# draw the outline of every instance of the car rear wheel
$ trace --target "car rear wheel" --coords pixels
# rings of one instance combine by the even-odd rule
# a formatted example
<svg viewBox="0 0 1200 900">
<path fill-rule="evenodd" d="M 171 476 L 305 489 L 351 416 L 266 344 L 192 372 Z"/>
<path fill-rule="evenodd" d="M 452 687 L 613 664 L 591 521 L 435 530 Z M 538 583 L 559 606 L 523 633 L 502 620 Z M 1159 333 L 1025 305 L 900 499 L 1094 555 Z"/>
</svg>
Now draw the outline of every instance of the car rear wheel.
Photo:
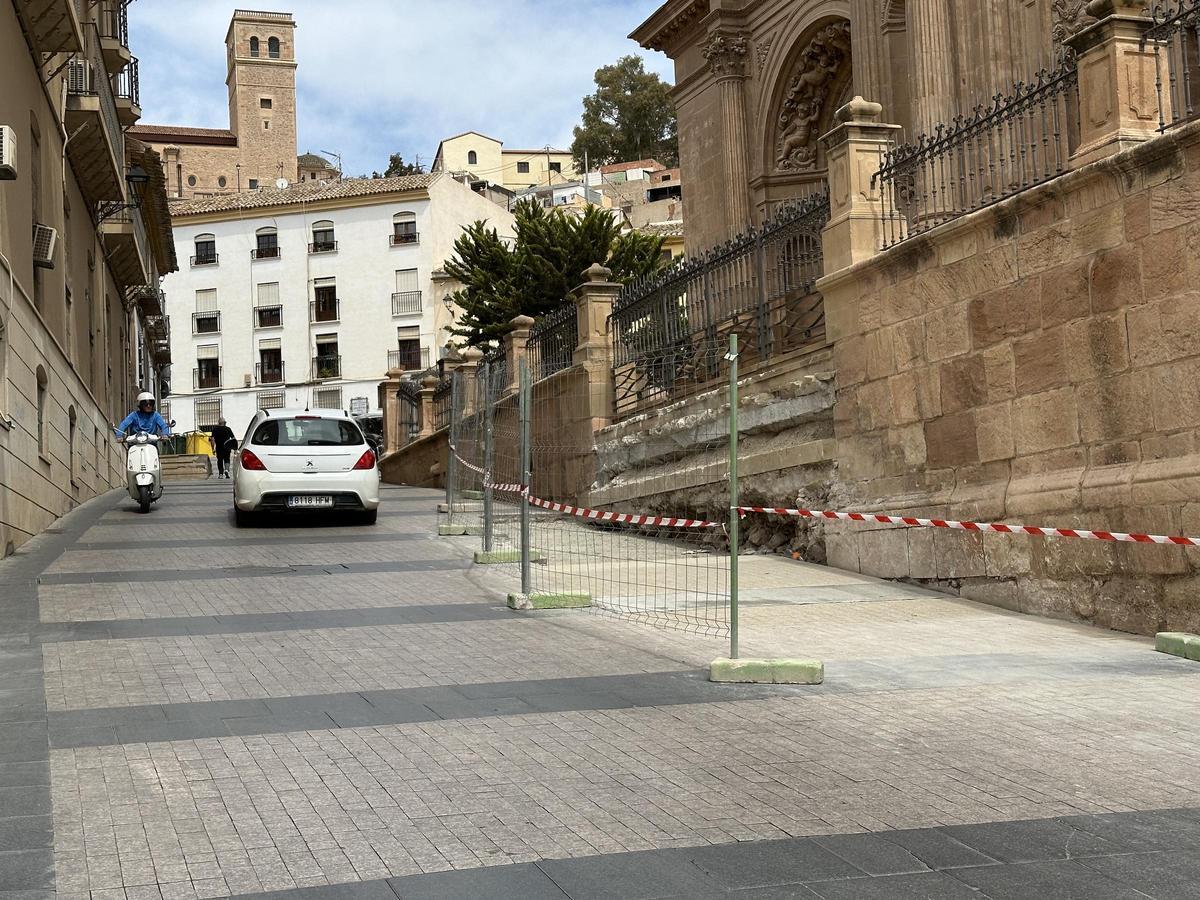
<svg viewBox="0 0 1200 900">
<path fill-rule="evenodd" d="M 234 509 L 236 526 L 240 528 L 250 527 L 254 522 L 254 514 L 235 506 Z"/>
<path fill-rule="evenodd" d="M 378 517 L 378 509 L 361 512 L 358 518 L 360 523 L 366 525 L 375 525 Z"/>
</svg>

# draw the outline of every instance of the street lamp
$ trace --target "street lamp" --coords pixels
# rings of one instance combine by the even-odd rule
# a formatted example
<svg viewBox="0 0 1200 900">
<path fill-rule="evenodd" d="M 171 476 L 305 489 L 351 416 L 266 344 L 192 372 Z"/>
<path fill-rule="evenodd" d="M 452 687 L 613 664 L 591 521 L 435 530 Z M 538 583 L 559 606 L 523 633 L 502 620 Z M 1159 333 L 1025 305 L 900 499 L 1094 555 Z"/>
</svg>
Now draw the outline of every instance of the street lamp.
<svg viewBox="0 0 1200 900">
<path fill-rule="evenodd" d="M 98 208 L 100 223 L 126 210 L 139 209 L 142 205 L 151 177 L 140 165 L 134 164 L 126 174 L 126 180 L 130 202 L 114 202 L 108 203 Z"/>
</svg>

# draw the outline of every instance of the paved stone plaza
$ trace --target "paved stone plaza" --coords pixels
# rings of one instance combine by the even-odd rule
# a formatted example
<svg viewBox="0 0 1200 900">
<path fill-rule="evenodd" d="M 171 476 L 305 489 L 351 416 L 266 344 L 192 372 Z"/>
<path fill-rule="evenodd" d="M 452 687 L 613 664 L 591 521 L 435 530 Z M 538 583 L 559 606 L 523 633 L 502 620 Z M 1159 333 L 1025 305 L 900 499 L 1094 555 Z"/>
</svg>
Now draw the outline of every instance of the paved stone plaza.
<svg viewBox="0 0 1200 900">
<path fill-rule="evenodd" d="M 0 900 L 185 898 L 304 891 L 299 897 L 428 898 L 1083 898 L 1200 897 L 1200 665 L 1155 653 L 1149 640 L 1016 614 L 775 557 L 744 562 L 743 652 L 749 655 L 810 655 L 826 661 L 826 684 L 804 687 L 710 685 L 703 669 L 727 644 L 584 612 L 513 613 L 504 606 L 508 572 L 469 566 L 471 539 L 436 539 L 435 492 L 390 488 L 376 528 L 321 521 L 235 531 L 228 485 L 175 483 L 148 517 L 116 493 L 86 504 L 0 566 Z"/>
</svg>

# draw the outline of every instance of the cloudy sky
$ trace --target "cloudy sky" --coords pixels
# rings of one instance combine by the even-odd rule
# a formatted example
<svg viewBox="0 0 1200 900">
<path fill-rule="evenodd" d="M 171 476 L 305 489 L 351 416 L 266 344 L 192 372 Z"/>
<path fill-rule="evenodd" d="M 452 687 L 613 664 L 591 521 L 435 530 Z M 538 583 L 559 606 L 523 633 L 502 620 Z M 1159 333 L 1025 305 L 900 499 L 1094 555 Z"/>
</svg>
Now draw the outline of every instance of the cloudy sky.
<svg viewBox="0 0 1200 900">
<path fill-rule="evenodd" d="M 665 56 L 640 50 L 626 35 L 661 4 L 659 0 L 325 0 L 256 0 L 249 8 L 294 12 L 297 23 L 299 152 L 340 152 L 347 175 L 382 170 L 391 151 L 428 164 L 441 138 L 471 129 L 502 139 L 508 147 L 568 146 L 581 113 L 581 98 L 592 90 L 594 70 L 634 51 L 646 57 L 647 66 L 671 81 L 671 63 Z M 228 128 L 224 37 L 235 4 L 211 1 L 143 0 L 130 6 L 131 45 L 140 62 L 143 123 Z"/>
</svg>

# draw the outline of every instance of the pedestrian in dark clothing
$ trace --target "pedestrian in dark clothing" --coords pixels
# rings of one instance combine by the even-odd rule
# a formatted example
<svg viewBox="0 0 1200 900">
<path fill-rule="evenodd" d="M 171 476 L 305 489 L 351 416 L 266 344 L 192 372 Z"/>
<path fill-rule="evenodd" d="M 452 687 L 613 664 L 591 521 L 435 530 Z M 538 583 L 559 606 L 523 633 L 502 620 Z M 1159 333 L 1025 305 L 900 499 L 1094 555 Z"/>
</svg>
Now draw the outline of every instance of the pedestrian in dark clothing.
<svg viewBox="0 0 1200 900">
<path fill-rule="evenodd" d="M 232 430 L 227 426 L 225 418 L 220 418 L 218 424 L 212 428 L 211 434 L 218 464 L 218 478 L 229 479 L 230 457 L 231 452 L 236 443 L 236 439 Z"/>
</svg>

